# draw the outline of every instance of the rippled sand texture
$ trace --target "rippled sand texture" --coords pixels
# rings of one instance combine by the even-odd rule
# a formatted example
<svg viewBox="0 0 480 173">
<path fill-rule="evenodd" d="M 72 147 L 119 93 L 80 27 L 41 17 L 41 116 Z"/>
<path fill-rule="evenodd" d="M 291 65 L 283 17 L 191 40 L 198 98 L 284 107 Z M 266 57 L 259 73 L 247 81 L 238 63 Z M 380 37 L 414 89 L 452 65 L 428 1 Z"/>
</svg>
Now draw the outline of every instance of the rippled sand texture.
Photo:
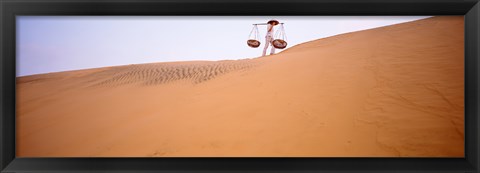
<svg viewBox="0 0 480 173">
<path fill-rule="evenodd" d="M 200 61 L 142 64 L 35 75 L 17 78 L 17 156 L 24 157 L 206 157 L 214 156 L 315 157 L 463 157 L 464 133 L 464 45 L 463 16 L 455 17 L 444 16 L 340 35 L 304 43 L 290 48 L 279 54 L 260 58 L 231 61 Z"/>
</svg>

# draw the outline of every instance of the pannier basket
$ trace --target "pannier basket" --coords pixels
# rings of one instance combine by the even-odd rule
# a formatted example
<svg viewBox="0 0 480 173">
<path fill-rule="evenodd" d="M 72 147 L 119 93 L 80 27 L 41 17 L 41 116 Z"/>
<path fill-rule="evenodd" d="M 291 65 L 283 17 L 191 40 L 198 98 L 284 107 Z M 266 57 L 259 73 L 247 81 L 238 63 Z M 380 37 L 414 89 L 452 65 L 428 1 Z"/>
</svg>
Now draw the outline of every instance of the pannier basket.
<svg viewBox="0 0 480 173">
<path fill-rule="evenodd" d="M 287 42 L 281 39 L 276 39 L 272 41 L 272 45 L 276 48 L 278 49 L 282 49 L 286 48 L 287 44 Z"/>
<path fill-rule="evenodd" d="M 261 43 L 257 40 L 251 39 L 250 38 L 247 42 L 248 46 L 253 47 L 251 48 L 256 48 L 260 46 Z"/>
</svg>

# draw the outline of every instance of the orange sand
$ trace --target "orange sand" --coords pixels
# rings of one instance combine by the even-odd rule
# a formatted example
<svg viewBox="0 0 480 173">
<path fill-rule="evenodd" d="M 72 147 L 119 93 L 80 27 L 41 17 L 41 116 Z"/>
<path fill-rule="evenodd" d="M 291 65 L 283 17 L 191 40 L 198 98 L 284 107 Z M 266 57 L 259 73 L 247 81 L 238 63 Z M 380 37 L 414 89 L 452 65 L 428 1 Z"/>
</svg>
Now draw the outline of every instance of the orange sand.
<svg viewBox="0 0 480 173">
<path fill-rule="evenodd" d="M 130 65 L 17 77 L 17 157 L 24 157 L 185 157 L 209 156 L 314 157 L 464 157 L 464 25 L 463 16 L 453 17 L 444 16 L 340 35 L 312 41 L 290 48 L 279 54 L 260 58 L 231 61 L 200 61 Z"/>
</svg>

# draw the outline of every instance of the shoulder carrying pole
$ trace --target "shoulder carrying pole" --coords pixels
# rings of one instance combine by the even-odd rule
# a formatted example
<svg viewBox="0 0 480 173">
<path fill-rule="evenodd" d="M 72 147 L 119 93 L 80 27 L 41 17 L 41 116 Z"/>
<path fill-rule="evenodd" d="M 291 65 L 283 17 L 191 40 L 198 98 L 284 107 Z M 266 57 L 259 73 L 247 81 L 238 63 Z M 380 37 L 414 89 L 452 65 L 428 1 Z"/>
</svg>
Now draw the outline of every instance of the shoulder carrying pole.
<svg viewBox="0 0 480 173">
<path fill-rule="evenodd" d="M 252 24 L 255 25 L 268 25 L 268 23 L 259 23 L 257 24 Z M 285 24 L 283 23 L 278 23 L 281 24 Z"/>
</svg>

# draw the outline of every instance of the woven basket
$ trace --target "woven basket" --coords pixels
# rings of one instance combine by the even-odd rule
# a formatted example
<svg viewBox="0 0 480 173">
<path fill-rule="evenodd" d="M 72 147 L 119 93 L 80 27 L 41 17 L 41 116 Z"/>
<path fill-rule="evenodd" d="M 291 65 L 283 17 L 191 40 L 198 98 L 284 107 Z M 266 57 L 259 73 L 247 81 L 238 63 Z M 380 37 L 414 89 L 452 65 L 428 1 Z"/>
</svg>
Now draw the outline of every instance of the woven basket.
<svg viewBox="0 0 480 173">
<path fill-rule="evenodd" d="M 260 46 L 261 43 L 257 40 L 249 39 L 247 42 L 248 46 L 253 47 L 251 48 L 256 48 Z"/>
<path fill-rule="evenodd" d="M 272 45 L 276 48 L 278 49 L 282 49 L 286 48 L 287 44 L 287 42 L 281 39 L 276 39 L 272 41 Z"/>
</svg>

